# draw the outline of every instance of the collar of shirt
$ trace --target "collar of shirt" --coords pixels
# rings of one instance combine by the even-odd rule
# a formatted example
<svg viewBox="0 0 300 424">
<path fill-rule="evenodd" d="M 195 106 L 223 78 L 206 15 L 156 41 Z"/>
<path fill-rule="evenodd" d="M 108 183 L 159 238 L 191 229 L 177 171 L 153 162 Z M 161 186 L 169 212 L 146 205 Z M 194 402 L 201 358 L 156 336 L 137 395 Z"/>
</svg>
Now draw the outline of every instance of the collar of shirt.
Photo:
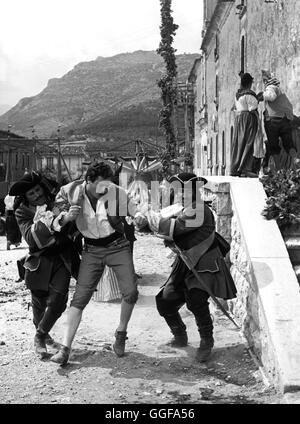
<svg viewBox="0 0 300 424">
<path fill-rule="evenodd" d="M 88 197 L 86 193 L 85 187 L 86 185 L 84 183 L 84 188 L 83 199 L 81 205 L 81 210 L 79 215 L 76 220 L 77 227 L 84 237 L 97 239 L 106 237 L 115 232 L 108 220 L 107 212 L 105 206 L 105 202 L 103 199 L 99 198 L 96 205 L 96 211 L 94 210 Z"/>
</svg>

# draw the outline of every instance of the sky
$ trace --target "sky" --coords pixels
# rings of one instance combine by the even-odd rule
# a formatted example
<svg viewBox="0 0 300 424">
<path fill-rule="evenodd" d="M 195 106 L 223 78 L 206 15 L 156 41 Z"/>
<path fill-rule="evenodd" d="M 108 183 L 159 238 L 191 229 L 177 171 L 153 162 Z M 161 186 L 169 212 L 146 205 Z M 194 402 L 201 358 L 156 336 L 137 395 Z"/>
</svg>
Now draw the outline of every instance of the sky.
<svg viewBox="0 0 300 424">
<path fill-rule="evenodd" d="M 159 47 L 161 18 L 159 0 L 1 0 L 0 51 L 0 105 L 14 106 L 21 98 L 36 95 L 45 88 L 49 79 L 62 76 L 72 69 L 79 62 L 95 60 L 99 56 L 107 57 L 122 53 L 140 50 L 155 50 Z M 179 25 L 173 44 L 178 53 L 200 53 L 202 22 L 202 0 L 172 0 L 172 6 L 174 22 Z"/>
</svg>

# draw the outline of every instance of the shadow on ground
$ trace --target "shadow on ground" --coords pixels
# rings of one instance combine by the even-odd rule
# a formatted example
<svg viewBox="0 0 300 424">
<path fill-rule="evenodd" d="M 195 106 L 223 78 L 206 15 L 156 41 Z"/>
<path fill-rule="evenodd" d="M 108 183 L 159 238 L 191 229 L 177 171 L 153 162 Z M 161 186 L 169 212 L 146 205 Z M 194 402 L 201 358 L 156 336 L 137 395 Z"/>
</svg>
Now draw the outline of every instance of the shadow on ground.
<svg viewBox="0 0 300 424">
<path fill-rule="evenodd" d="M 159 287 L 160 286 L 165 282 L 166 278 L 165 274 L 156 273 L 148 274 L 144 274 L 143 272 L 142 277 L 142 278 L 138 280 L 138 285 L 141 286 L 155 286 Z"/>
<path fill-rule="evenodd" d="M 195 358 L 196 352 L 196 348 L 189 346 L 181 350 L 185 351 L 186 357 L 181 358 L 166 355 L 176 353 L 176 349 L 167 347 L 166 345 L 161 345 L 157 347 L 161 352 L 159 357 L 153 357 L 129 350 L 123 358 L 117 358 L 108 344 L 100 350 L 91 349 L 74 349 L 71 354 L 70 361 L 66 366 L 58 366 L 57 371 L 59 375 L 65 376 L 74 370 L 91 367 L 96 369 L 97 367 L 111 369 L 110 374 L 114 377 L 119 377 L 129 379 L 136 379 L 159 380 L 163 383 L 170 382 L 188 386 L 192 384 L 198 384 L 202 377 L 204 378 L 208 376 L 222 380 L 228 384 L 228 366 L 231 362 L 230 377 L 230 383 L 238 386 L 251 385 L 256 383 L 255 378 L 251 375 L 251 371 L 255 371 L 255 368 L 249 370 L 249 367 L 241 369 L 240 365 L 244 357 L 245 346 L 241 344 L 228 347 L 214 349 L 210 360 L 206 363 L 199 363 Z"/>
</svg>

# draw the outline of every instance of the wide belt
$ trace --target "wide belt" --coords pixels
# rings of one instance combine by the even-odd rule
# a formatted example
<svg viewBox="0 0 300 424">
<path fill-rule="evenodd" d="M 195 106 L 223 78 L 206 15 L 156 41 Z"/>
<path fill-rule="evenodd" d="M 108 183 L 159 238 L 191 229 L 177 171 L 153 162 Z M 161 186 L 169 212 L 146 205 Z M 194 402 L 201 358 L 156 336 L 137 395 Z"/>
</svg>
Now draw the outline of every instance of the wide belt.
<svg viewBox="0 0 300 424">
<path fill-rule="evenodd" d="M 121 240 L 124 239 L 124 235 L 118 232 L 115 232 L 106 237 L 97 239 L 93 239 L 84 237 L 84 240 L 85 244 L 93 245 L 96 246 L 100 246 L 104 247 L 115 241 L 119 239 Z"/>
</svg>

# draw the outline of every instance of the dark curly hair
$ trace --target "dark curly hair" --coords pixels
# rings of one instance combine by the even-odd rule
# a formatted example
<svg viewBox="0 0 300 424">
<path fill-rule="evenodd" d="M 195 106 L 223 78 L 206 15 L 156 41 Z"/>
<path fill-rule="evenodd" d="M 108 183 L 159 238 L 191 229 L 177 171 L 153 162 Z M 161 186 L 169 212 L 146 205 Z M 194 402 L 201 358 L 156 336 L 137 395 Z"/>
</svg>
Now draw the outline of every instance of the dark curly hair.
<svg viewBox="0 0 300 424">
<path fill-rule="evenodd" d="M 254 79 L 249 73 L 244 73 L 240 75 L 241 81 L 241 87 L 244 88 L 248 88 L 252 83 Z"/>
<path fill-rule="evenodd" d="M 89 166 L 86 172 L 85 177 L 86 182 L 88 179 L 92 182 L 94 182 L 99 176 L 103 178 L 104 179 L 111 179 L 114 177 L 114 173 L 112 169 L 107 163 L 103 162 L 98 162 Z"/>
</svg>

